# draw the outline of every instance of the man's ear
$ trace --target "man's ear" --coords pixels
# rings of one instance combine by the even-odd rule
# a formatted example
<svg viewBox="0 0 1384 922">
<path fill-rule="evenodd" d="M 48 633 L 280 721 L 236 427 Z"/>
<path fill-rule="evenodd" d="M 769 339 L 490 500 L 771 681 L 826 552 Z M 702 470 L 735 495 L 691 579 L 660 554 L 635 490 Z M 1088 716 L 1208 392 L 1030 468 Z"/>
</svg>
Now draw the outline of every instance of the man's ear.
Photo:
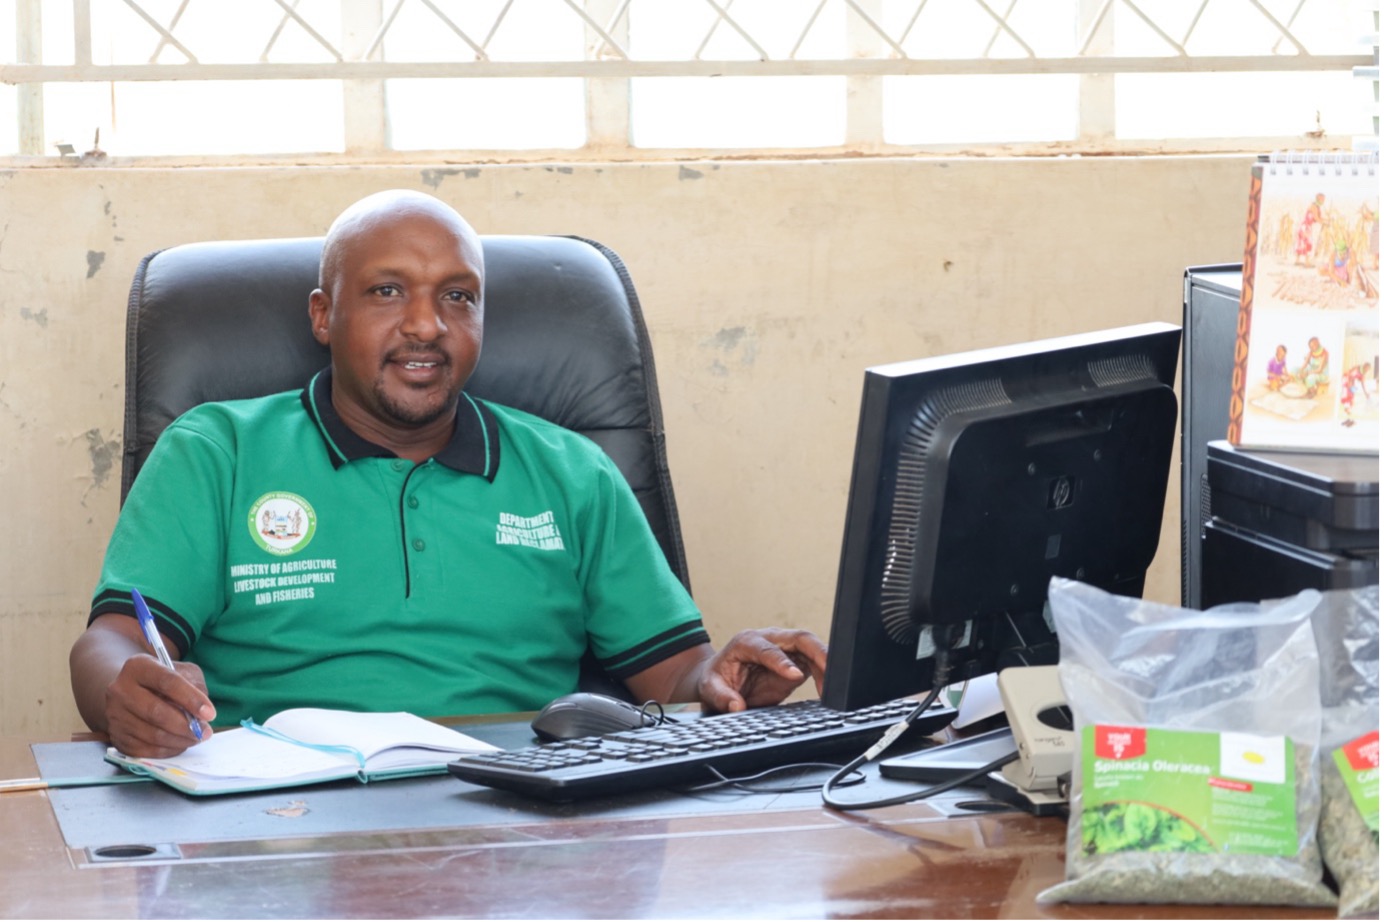
<svg viewBox="0 0 1384 922">
<path fill-rule="evenodd" d="M 309 303 L 309 313 L 313 336 L 321 344 L 325 346 L 329 345 L 329 339 L 328 326 L 330 310 L 330 297 L 320 288 L 315 290 L 310 294 Z"/>
</svg>

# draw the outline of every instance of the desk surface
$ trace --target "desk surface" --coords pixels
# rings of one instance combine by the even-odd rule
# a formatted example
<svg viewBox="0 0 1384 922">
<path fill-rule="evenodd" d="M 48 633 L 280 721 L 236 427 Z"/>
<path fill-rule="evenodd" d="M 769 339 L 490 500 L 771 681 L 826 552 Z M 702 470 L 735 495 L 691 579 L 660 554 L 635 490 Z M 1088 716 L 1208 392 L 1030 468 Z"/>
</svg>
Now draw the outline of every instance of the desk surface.
<svg viewBox="0 0 1384 922">
<path fill-rule="evenodd" d="M 668 811 L 608 812 L 597 818 L 527 808 L 516 798 L 505 815 L 458 827 L 400 828 L 391 831 L 181 843 L 177 855 L 137 860 L 94 860 L 88 849 L 67 846 L 50 800 L 63 791 L 0 794 L 0 918 L 280 918 L 284 917 L 737 918 L 767 917 L 970 918 L 1334 918 L 1334 912 L 1246 907 L 1194 907 L 1038 905 L 1035 896 L 1063 876 L 1064 821 L 1018 813 L 959 815 L 946 804 L 916 804 L 857 814 L 837 813 L 805 800 L 749 808 L 729 798 L 713 808 L 681 813 L 671 799 Z M 31 747 L 19 739 L 0 739 L 0 778 L 36 774 Z M 431 780 L 443 798 L 465 787 L 448 776 Z"/>
</svg>

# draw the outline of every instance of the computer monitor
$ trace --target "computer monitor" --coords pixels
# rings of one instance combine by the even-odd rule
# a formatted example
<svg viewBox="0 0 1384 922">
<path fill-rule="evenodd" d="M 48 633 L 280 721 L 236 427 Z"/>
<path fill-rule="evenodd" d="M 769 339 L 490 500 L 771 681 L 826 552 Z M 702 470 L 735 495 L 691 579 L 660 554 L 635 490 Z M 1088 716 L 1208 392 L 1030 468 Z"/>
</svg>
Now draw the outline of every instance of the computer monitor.
<svg viewBox="0 0 1384 922">
<path fill-rule="evenodd" d="M 1068 577 L 1123 595 L 1139 597 L 1158 544 L 1177 418 L 1173 388 L 1181 331 L 1168 323 L 1149 324 L 875 367 L 866 371 L 822 699 L 830 708 L 853 709 L 929 690 L 937 679 L 935 653 L 939 643 L 949 650 L 946 681 L 953 682 L 1018 665 L 1055 664 L 1059 643 L 1045 602 L 1051 576 Z"/>
</svg>

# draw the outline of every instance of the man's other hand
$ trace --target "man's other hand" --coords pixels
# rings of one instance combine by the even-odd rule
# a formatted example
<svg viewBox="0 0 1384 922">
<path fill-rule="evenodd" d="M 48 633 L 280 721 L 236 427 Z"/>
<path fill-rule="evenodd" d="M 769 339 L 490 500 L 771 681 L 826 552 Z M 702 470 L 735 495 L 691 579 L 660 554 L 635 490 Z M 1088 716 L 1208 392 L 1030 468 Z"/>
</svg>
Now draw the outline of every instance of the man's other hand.
<svg viewBox="0 0 1384 922">
<path fill-rule="evenodd" d="M 775 628 L 740 631 L 707 663 L 698 685 L 698 696 L 705 707 L 718 712 L 739 711 L 749 708 L 776 704 L 782 701 L 811 676 L 820 695 L 826 663 L 827 648 L 817 636 L 807 631 Z"/>
</svg>

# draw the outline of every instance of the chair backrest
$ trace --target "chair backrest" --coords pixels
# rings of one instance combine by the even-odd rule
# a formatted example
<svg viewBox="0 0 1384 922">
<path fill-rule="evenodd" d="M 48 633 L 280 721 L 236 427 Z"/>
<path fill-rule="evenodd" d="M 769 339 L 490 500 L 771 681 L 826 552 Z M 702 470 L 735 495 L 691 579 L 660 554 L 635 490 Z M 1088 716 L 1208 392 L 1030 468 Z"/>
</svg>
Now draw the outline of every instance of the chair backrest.
<svg viewBox="0 0 1384 922">
<path fill-rule="evenodd" d="M 485 261 L 485 332 L 480 362 L 466 389 L 475 396 L 529 412 L 588 436 L 610 455 L 634 491 L 674 573 L 689 586 L 686 559 L 667 462 L 662 419 L 650 343 L 637 295 L 620 257 L 599 243 L 571 237 L 482 236 Z M 309 293 L 317 286 L 321 238 L 190 243 L 151 253 L 138 266 L 129 298 L 126 339 L 126 380 L 122 501 L 162 430 L 177 416 L 199 403 L 263 395 L 299 388 L 330 360 L 327 351 L 312 337 L 307 312 Z"/>
</svg>

